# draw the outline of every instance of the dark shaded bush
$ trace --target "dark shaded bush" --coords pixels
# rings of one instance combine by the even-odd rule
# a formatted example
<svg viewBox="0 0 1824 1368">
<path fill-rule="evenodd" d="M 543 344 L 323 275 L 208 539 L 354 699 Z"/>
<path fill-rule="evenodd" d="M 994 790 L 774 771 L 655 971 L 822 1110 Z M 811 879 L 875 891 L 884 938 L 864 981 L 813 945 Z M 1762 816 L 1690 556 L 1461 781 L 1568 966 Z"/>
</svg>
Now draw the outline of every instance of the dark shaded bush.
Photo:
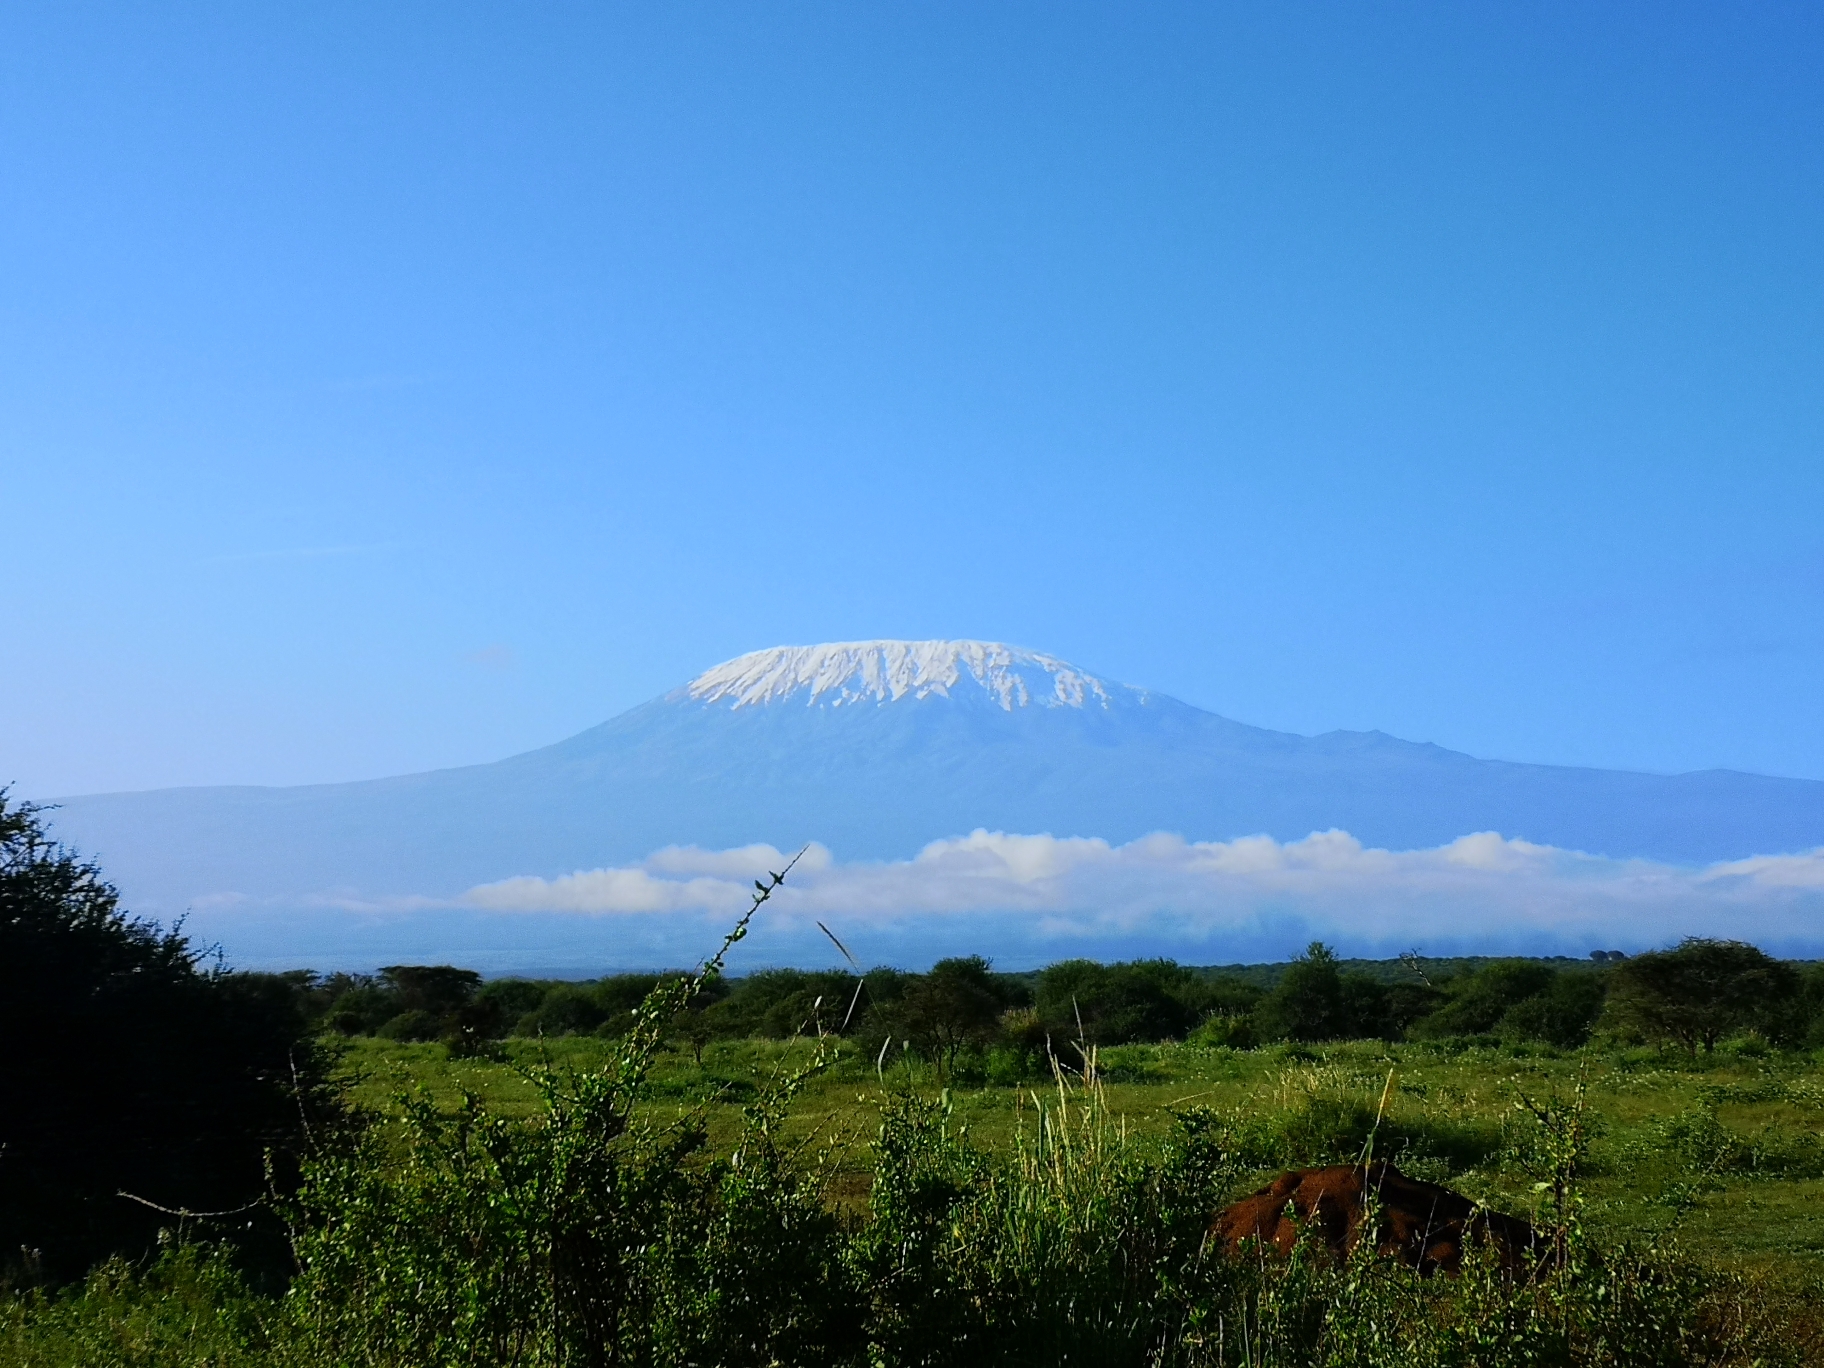
<svg viewBox="0 0 1824 1368">
<path fill-rule="evenodd" d="M 399 1013 L 400 1008 L 396 996 L 390 988 L 372 976 L 339 974 L 326 981 L 336 989 L 324 1012 L 323 1023 L 343 1035 L 370 1035 Z"/>
<path fill-rule="evenodd" d="M 379 979 L 391 992 L 401 1012 L 424 1012 L 442 1018 L 451 1018 L 470 1003 L 481 983 L 478 972 L 447 965 L 426 966 L 396 965 L 382 967 Z"/>
<path fill-rule="evenodd" d="M 1446 1001 L 1435 1011 L 1414 1026 L 1412 1034 L 1419 1038 L 1490 1035 L 1510 1009 L 1551 989 L 1559 974 L 1551 967 L 1533 960 L 1502 960 L 1445 983 Z"/>
<path fill-rule="evenodd" d="M 1559 973 L 1546 990 L 1509 1007 L 1495 1024 L 1495 1035 L 1508 1040 L 1536 1040 L 1561 1048 L 1573 1048 L 1587 1042 L 1603 1010 L 1607 993 L 1607 983 L 1601 975 L 1588 972 Z"/>
<path fill-rule="evenodd" d="M 711 1024 L 717 1036 L 783 1038 L 839 1029 L 856 992 L 856 975 L 838 971 L 765 970 L 733 982 L 727 996 L 708 1010 Z M 890 971 L 874 971 L 868 975 L 870 990 L 857 1012 L 864 1010 L 869 1000 L 889 991 L 896 976 Z"/>
<path fill-rule="evenodd" d="M 1262 1038 L 1277 1040 L 1322 1041 L 1343 1038 L 1350 1033 L 1350 1003 L 1334 953 L 1321 942 L 1312 942 L 1304 954 L 1290 964 L 1274 989 L 1261 1001 L 1254 1015 Z"/>
<path fill-rule="evenodd" d="M 1056 1042 L 1083 1040 L 1087 1044 L 1106 1045 L 1185 1038 L 1217 1005 L 1223 994 L 1205 978 L 1168 960 L 1147 960 L 1104 965 L 1088 960 L 1071 960 L 1052 965 L 1038 975 L 1034 1006 Z"/>
<path fill-rule="evenodd" d="M 168 1208 L 217 1213 L 258 1201 L 267 1189 L 262 1153 L 277 1152 L 276 1180 L 287 1182 L 302 1140 L 300 1106 L 330 1114 L 321 1085 L 326 1063 L 307 1037 L 308 1021 L 294 982 L 284 976 L 234 974 L 198 967 L 198 953 L 182 935 L 131 918 L 96 869 L 46 839 L 34 809 L 0 796 L 0 1268 L 8 1278 L 69 1279 L 110 1253 L 143 1254 L 172 1217 L 117 1195 L 123 1191 Z M 294 1096 L 294 1069 L 305 1096 Z M 233 1222 L 243 1230 L 256 1211 Z"/>
<path fill-rule="evenodd" d="M 1815 1049 L 1824 1046 L 1824 964 L 1814 963 L 1800 968 L 1798 988 L 1782 1011 L 1769 1013 L 1770 1037 L 1784 1044 Z"/>
<path fill-rule="evenodd" d="M 544 986 L 533 1007 L 517 1019 L 512 1033 L 524 1037 L 596 1034 L 613 1037 L 626 1033 L 634 1010 L 659 981 L 676 979 L 679 975 L 623 974 L 586 982 L 557 982 Z M 502 1014 L 513 997 L 529 1000 L 533 996 L 524 986 L 502 996 Z"/>
<path fill-rule="evenodd" d="M 420 1042 L 436 1040 L 445 1032 L 445 1020 L 428 1010 L 415 1009 L 402 1012 L 383 1023 L 375 1034 L 382 1038 L 408 1042 Z"/>
<path fill-rule="evenodd" d="M 500 1032 L 504 1033 L 526 1015 L 540 1006 L 553 985 L 548 982 L 519 978 L 504 978 L 486 982 L 477 991 L 472 1005 L 486 1013 L 490 1019 L 500 1022 Z"/>
<path fill-rule="evenodd" d="M 1567 1049 L 1586 1042 L 1603 1010 L 1608 980 L 1606 972 L 1589 969 L 1561 969 L 1539 961 L 1511 959 L 1494 962 L 1445 982 L 1438 995 L 1442 1000 L 1432 1013 L 1410 1023 L 1405 1033 L 1415 1039 L 1492 1036 L 1510 1042 L 1535 1041 Z"/>
</svg>

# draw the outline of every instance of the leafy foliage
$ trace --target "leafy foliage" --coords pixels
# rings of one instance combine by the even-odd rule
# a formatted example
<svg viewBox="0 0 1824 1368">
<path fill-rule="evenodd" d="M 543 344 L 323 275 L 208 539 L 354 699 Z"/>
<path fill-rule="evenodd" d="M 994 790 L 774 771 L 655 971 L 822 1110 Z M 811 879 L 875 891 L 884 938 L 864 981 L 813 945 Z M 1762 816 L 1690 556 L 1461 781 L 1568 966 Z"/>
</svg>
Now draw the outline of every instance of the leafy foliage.
<svg viewBox="0 0 1824 1368">
<path fill-rule="evenodd" d="M 1133 1042 L 1183 1038 L 1222 1003 L 1223 992 L 1205 978 L 1168 960 L 1145 960 L 1105 966 L 1088 960 L 1071 960 L 1050 966 L 1039 975 L 1035 994 L 1037 1011 L 1056 1040 L 1105 1046 Z M 1256 995 L 1243 990 L 1245 1011 Z"/>
<path fill-rule="evenodd" d="M 1643 954 L 1626 961 L 1615 970 L 1607 1004 L 1607 1020 L 1614 1029 L 1634 1032 L 1647 1039 L 1675 1041 L 1691 1052 L 1713 1050 L 1719 1040 L 1732 1032 L 1782 1023 L 1789 1005 L 1800 992 L 1801 982 L 1796 969 L 1742 942 L 1689 938 L 1672 950 Z"/>
<path fill-rule="evenodd" d="M 333 1109 L 323 1090 L 324 1059 L 309 1039 L 294 982 L 278 975 L 233 974 L 199 967 L 199 955 L 182 935 L 129 917 L 95 867 L 48 840 L 32 806 L 10 804 L 0 792 L 0 1131 L 0 1279 L 57 1281 L 79 1276 L 101 1257 L 149 1251 L 162 1226 L 193 1220 L 186 1213 L 222 1213 L 249 1239 L 277 1234 L 256 1208 L 272 1183 L 288 1183 L 312 1112 L 325 1122 Z"/>
</svg>

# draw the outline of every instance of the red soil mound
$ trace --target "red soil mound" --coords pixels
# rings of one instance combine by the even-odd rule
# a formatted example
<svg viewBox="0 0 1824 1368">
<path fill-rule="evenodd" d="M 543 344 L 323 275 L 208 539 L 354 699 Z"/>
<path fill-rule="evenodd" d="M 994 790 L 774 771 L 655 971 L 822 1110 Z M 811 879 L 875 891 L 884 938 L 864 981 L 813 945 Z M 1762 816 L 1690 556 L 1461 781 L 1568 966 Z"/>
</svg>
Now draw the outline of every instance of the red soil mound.
<svg viewBox="0 0 1824 1368">
<path fill-rule="evenodd" d="M 1292 1251 L 1301 1226 L 1339 1258 L 1354 1247 L 1365 1224 L 1366 1200 L 1371 1193 L 1379 1203 L 1378 1252 L 1397 1258 L 1424 1273 L 1459 1270 L 1466 1241 L 1490 1240 L 1504 1266 L 1517 1270 L 1536 1261 L 1540 1246 L 1532 1226 L 1524 1220 L 1479 1208 L 1468 1199 L 1444 1187 L 1408 1178 L 1389 1164 L 1378 1161 L 1365 1166 L 1343 1165 L 1288 1172 L 1269 1186 L 1238 1201 L 1217 1214 L 1211 1230 L 1233 1253 L 1251 1238 L 1285 1255 Z"/>
</svg>

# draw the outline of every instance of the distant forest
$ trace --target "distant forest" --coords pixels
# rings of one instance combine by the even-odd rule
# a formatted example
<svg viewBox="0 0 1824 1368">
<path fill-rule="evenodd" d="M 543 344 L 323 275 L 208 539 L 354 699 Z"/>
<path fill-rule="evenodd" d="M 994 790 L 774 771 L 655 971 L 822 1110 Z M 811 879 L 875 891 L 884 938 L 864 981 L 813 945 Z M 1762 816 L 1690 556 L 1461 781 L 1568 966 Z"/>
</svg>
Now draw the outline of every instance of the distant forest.
<svg viewBox="0 0 1824 1368">
<path fill-rule="evenodd" d="M 1707 1050 L 1727 1035 L 1747 1032 L 1774 1046 L 1824 1045 L 1824 967 L 1781 962 L 1737 942 L 1692 941 L 1675 950 L 1630 958 L 1598 951 L 1589 960 L 1506 958 L 1343 960 L 1319 942 L 1290 963 L 1197 968 L 1162 959 L 1105 964 L 1077 958 L 1029 972 L 1001 973 L 980 957 L 946 958 L 927 972 L 771 970 L 713 981 L 671 1028 L 671 1041 L 698 1054 L 713 1040 L 838 1034 L 877 1052 L 914 1051 L 965 1080 L 1006 1081 L 1048 1071 L 1052 1056 L 1069 1063 L 1078 1047 L 1168 1041 L 1241 1049 L 1282 1041 L 1456 1040 L 1575 1048 L 1599 1033 L 1624 1041 L 1660 1040 Z M 623 1034 L 649 991 L 675 974 L 620 974 L 589 981 L 493 978 L 457 967 L 396 965 L 372 975 L 281 974 L 309 1021 L 334 1033 L 444 1043 L 457 1052 L 483 1052 L 500 1039 Z"/>
</svg>

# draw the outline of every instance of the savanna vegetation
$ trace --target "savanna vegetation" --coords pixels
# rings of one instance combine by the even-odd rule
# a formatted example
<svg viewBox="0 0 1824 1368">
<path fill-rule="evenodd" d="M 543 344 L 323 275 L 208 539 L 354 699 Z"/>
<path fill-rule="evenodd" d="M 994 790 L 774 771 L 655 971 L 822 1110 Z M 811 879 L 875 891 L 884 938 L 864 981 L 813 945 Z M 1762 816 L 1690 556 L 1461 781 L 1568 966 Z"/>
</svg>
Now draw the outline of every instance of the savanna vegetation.
<svg viewBox="0 0 1824 1368">
<path fill-rule="evenodd" d="M 0 1361 L 25 1365 L 110 1364 L 1798 1364 L 1824 1359 L 1824 1139 L 1816 973 L 1732 943 L 1693 942 L 1631 960 L 1347 963 L 1316 945 L 1292 965 L 1224 970 L 1071 962 L 1020 976 L 965 958 L 922 973 L 722 974 L 726 946 L 699 971 L 565 983 L 482 979 L 450 966 L 395 966 L 370 978 L 240 975 L 209 966 L 181 936 L 125 917 L 98 872 L 44 841 L 30 808 L 0 807 L 0 1250 Z M 1423 1278 L 1364 1243 L 1342 1260 L 1307 1242 L 1288 1258 L 1212 1245 L 1211 1213 L 1282 1168 L 1372 1155 L 1538 1223 L 1549 1255 L 1520 1270 L 1473 1251 L 1460 1275 Z"/>
<path fill-rule="evenodd" d="M 1193 969 L 1164 959 L 1108 964 L 1073 959 L 1028 973 L 998 973 L 981 957 L 943 959 L 927 972 L 770 970 L 731 980 L 714 974 L 665 1030 L 665 1042 L 688 1048 L 695 1059 L 713 1041 L 835 1036 L 868 1049 L 913 1053 L 948 1081 L 1009 1083 L 1051 1076 L 1051 1059 L 1082 1044 L 1109 1046 L 1176 1041 L 1207 1047 L 1368 1040 L 1580 1047 L 1600 1032 L 1606 1044 L 1665 1044 L 1712 1053 L 1725 1038 L 1746 1034 L 1779 1048 L 1824 1046 L 1824 966 L 1796 967 L 1741 943 L 1691 940 L 1671 950 L 1634 956 L 1602 951 L 1588 961 L 1531 959 L 1342 961 L 1319 942 L 1290 964 Z M 482 977 L 451 966 L 399 966 L 372 975 L 289 976 L 302 1015 L 341 1036 L 440 1042 L 457 1053 L 487 1053 L 492 1041 L 593 1035 L 611 1040 L 626 1034 L 648 994 L 689 977 L 685 973 L 616 975 L 585 982 Z"/>
</svg>

